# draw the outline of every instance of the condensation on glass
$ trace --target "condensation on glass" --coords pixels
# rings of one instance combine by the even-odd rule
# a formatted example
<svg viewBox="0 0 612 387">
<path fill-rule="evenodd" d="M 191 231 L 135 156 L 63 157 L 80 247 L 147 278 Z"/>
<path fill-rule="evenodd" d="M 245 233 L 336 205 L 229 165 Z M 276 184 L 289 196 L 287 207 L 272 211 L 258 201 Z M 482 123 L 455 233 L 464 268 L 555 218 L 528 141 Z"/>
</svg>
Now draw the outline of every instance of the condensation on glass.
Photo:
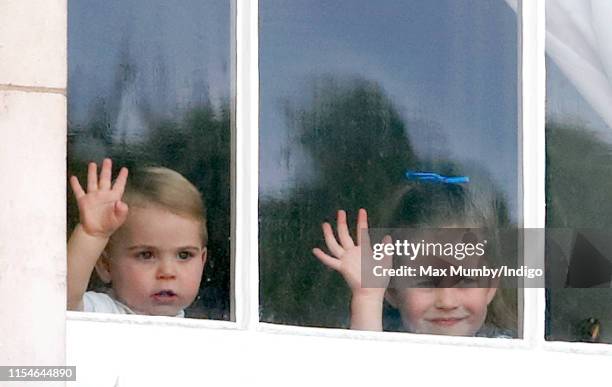
<svg viewBox="0 0 612 387">
<path fill-rule="evenodd" d="M 114 177 L 120 167 L 162 166 L 180 172 L 201 191 L 205 199 L 209 237 L 207 262 L 197 298 L 185 312 L 187 317 L 230 320 L 230 214 L 231 194 L 230 179 L 232 94 L 231 89 L 231 24 L 230 1 L 194 0 L 171 3 L 159 0 L 119 0 L 105 1 L 75 0 L 68 3 L 69 19 L 68 54 L 69 72 L 68 104 L 69 112 L 68 145 L 68 172 L 85 181 L 87 163 L 92 160 L 99 164 L 105 156 L 113 159 Z M 78 221 L 78 209 L 69 190 L 68 217 L 70 231 Z M 92 277 L 89 289 L 98 288 L 101 284 Z"/>
<path fill-rule="evenodd" d="M 261 0 L 260 5 L 260 156 L 259 197 L 260 316 L 262 321 L 305 326 L 349 327 L 351 292 L 340 274 L 328 269 L 311 254 L 314 247 L 326 248 L 320 224 L 327 220 L 335 226 L 337 209 L 346 209 L 352 232 L 359 207 L 367 210 L 371 227 L 396 227 L 426 224 L 436 228 L 469 221 L 461 208 L 468 200 L 495 224 L 513 227 L 521 224 L 518 199 L 517 64 L 517 16 L 509 3 L 502 0 L 482 1 L 297 1 Z M 514 337 L 520 330 L 517 321 L 518 299 L 516 290 L 499 290 L 480 333 L 495 336 L 495 324 Z M 407 170 L 466 176 L 471 180 L 462 186 L 411 182 L 404 177 Z M 385 301 L 383 322 L 385 330 L 409 331 L 395 307 Z"/>
<path fill-rule="evenodd" d="M 554 340 L 612 343 L 612 257 L 609 244 L 612 227 L 612 207 L 609 200 L 612 185 L 612 53 L 610 46 L 612 31 L 609 21 L 612 16 L 612 3 L 599 1 L 546 0 L 546 50 L 547 88 L 546 115 L 546 224 L 548 228 L 564 228 L 574 230 L 565 243 L 548 243 L 547 255 L 556 254 L 564 256 L 566 265 L 547 269 L 568 274 L 564 285 L 547 290 L 546 339 Z M 577 281 L 574 273 L 577 268 L 595 274 Z M 589 238 L 594 232 L 601 238 Z"/>
</svg>

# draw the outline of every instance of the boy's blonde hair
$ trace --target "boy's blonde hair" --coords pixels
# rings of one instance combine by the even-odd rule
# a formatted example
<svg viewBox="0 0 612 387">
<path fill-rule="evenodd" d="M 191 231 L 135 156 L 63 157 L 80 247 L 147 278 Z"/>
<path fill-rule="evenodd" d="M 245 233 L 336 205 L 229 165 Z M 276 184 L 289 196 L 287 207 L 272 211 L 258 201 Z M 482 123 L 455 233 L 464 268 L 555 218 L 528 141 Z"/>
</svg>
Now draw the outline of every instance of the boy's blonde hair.
<svg viewBox="0 0 612 387">
<path fill-rule="evenodd" d="M 206 214 L 204 202 L 202 196 L 196 187 L 178 172 L 164 167 L 147 167 L 131 171 L 124 195 L 122 200 L 131 208 L 136 207 L 145 207 L 152 204 L 160 206 L 175 214 L 193 219 L 201 223 L 201 237 L 203 246 L 207 245 L 208 236 L 206 224 Z"/>
</svg>

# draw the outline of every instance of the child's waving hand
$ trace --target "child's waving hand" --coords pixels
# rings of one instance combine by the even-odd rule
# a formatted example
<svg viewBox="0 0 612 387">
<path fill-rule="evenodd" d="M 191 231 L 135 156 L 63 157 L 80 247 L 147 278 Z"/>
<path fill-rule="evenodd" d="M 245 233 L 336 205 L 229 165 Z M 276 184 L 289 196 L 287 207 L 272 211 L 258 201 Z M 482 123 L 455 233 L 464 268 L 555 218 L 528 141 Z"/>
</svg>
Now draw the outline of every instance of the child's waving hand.
<svg viewBox="0 0 612 387">
<path fill-rule="evenodd" d="M 331 226 L 328 222 L 322 225 L 326 245 L 333 256 L 329 255 L 318 248 L 313 249 L 313 254 L 325 265 L 339 272 L 346 281 L 352 292 L 351 305 L 351 329 L 382 331 L 382 313 L 384 296 L 390 279 L 386 276 L 377 283 L 377 287 L 369 288 L 362 287 L 362 247 L 365 254 L 364 260 L 372 257 L 372 250 L 368 231 L 367 212 L 360 208 L 357 221 L 357 242 L 356 246 L 350 235 L 346 219 L 346 213 L 342 210 L 338 211 L 337 219 L 338 241 L 335 237 Z M 379 264 L 384 267 L 390 268 L 392 264 L 392 256 L 384 256 Z M 383 243 L 391 243 L 391 237 L 387 236 L 383 239 Z"/>
<path fill-rule="evenodd" d="M 368 230 L 367 213 L 365 209 L 360 209 L 358 214 L 357 225 L 357 243 L 356 245 L 350 235 L 347 223 L 345 211 L 339 210 L 337 216 L 337 222 L 338 240 L 334 235 L 331 225 L 327 222 L 322 225 L 326 245 L 331 253 L 331 256 L 318 248 L 313 249 L 313 254 L 325 265 L 339 272 L 343 277 L 351 290 L 353 297 L 360 296 L 370 297 L 382 300 L 388 284 L 388 280 L 382 286 L 375 288 L 363 288 L 361 272 L 362 268 L 362 247 L 365 254 L 364 259 L 372 258 L 372 254 L 371 245 Z M 379 264 L 384 267 L 390 267 L 392 256 L 385 256 Z M 385 237 L 382 243 L 390 243 L 390 237 Z"/>
<path fill-rule="evenodd" d="M 127 181 L 128 171 L 125 167 L 121 169 L 113 186 L 111 185 L 112 161 L 108 157 L 103 161 L 99 179 L 97 175 L 97 165 L 93 162 L 88 165 L 87 192 L 84 191 L 76 177 L 72 176 L 70 179 L 70 183 L 78 204 L 80 221 L 83 230 L 90 236 L 102 238 L 108 238 L 125 222 L 128 212 L 128 205 L 121 201 Z"/>
</svg>

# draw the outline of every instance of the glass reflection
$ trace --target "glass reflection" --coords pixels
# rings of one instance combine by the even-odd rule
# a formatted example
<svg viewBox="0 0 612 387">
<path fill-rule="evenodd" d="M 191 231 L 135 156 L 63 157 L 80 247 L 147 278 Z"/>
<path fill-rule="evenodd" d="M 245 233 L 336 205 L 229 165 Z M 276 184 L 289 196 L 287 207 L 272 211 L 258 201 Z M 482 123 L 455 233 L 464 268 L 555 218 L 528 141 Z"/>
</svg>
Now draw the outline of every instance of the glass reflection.
<svg viewBox="0 0 612 387">
<path fill-rule="evenodd" d="M 608 2 L 586 1 L 546 0 L 547 38 L 546 45 L 547 65 L 546 142 L 547 163 L 546 196 L 546 225 L 551 228 L 561 227 L 577 229 L 574 238 L 570 238 L 565 245 L 548 245 L 548 254 L 557 253 L 567 258 L 568 267 L 547 269 L 567 272 L 566 289 L 550 289 L 547 293 L 547 339 L 575 341 L 612 343 L 612 303 L 611 278 L 599 278 L 595 281 L 577 281 L 570 276 L 573 267 L 599 265 L 610 266 L 612 262 L 608 248 L 599 249 L 595 243 L 586 254 L 580 229 L 595 229 L 597 233 L 609 234 L 611 209 L 609 203 L 610 183 L 612 179 L 612 116 L 609 107 L 612 102 L 612 82 L 610 78 L 612 63 L 609 46 L 612 30 L 607 22 L 612 15 L 612 5 Z M 574 286 L 599 288 L 569 288 Z M 601 277 L 606 271 L 598 270 Z"/>
<path fill-rule="evenodd" d="M 260 316 L 263 321 L 311 326 L 349 327 L 351 292 L 339 274 L 327 269 L 310 254 L 313 247 L 325 247 L 320 225 L 326 220 L 335 225 L 336 209 L 348 209 L 348 221 L 352 228 L 359 208 L 367 208 L 370 227 L 392 227 L 384 223 L 394 194 L 406 190 L 405 170 L 434 171 L 443 174 L 469 176 L 476 203 L 484 208 L 493 202 L 497 212 L 492 216 L 502 224 L 515 225 L 520 222 L 517 212 L 517 102 L 516 14 L 503 0 L 486 2 L 445 0 L 428 2 L 410 1 L 296 1 L 264 0 L 260 4 Z M 407 197 L 396 216 L 407 224 L 425 220 L 435 206 L 426 191 Z M 385 303 L 384 329 L 402 329 L 399 313 Z M 516 293 L 508 295 L 510 314 L 516 317 Z"/>
</svg>

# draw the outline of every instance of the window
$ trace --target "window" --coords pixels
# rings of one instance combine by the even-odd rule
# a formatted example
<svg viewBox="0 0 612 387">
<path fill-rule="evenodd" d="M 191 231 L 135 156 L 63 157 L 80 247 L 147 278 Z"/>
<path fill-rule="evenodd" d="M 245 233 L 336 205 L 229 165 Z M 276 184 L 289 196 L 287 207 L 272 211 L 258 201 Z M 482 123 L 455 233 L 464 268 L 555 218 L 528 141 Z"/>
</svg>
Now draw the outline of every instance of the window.
<svg viewBox="0 0 612 387">
<path fill-rule="evenodd" d="M 330 327 L 349 327 L 351 292 L 339 273 L 329 270 L 310 253 L 314 247 L 325 247 L 320 224 L 326 221 L 335 224 L 336 210 L 346 209 L 353 232 L 358 208 L 366 208 L 371 227 L 416 227 L 417 223 L 435 227 L 459 226 L 478 211 L 491 227 L 515 227 L 520 224 L 519 203 L 517 82 L 517 25 L 515 12 L 503 1 L 478 2 L 468 1 L 404 2 L 335 1 L 295 2 L 265 0 L 260 3 L 260 237 L 260 320 L 273 323 Z M 493 324 L 495 311 L 505 316 L 504 329 L 519 334 L 517 289 L 499 289 L 490 305 L 487 325 Z M 405 175 L 407 170 L 469 176 L 469 184 L 437 184 L 409 182 Z M 385 330 L 404 330 L 397 310 L 385 302 Z"/>
<path fill-rule="evenodd" d="M 549 243 L 548 255 L 558 254 L 566 264 L 558 268 L 565 280 L 547 292 L 547 339 L 557 340 L 612 343 L 612 323 L 611 290 L 612 264 L 608 247 L 610 219 L 608 182 L 612 179 L 611 161 L 612 117 L 608 108 L 612 102 L 612 82 L 610 78 L 612 63 L 607 46 L 612 30 L 600 18 L 609 17 L 612 7 L 602 2 L 584 2 L 550 1 L 547 5 L 547 86 L 546 121 L 547 187 L 547 228 L 566 228 L 564 242 Z"/>
<path fill-rule="evenodd" d="M 259 260 L 267 262 L 260 250 L 258 208 L 259 187 L 258 164 L 259 133 L 268 130 L 259 124 L 258 27 L 259 6 L 264 12 L 265 2 L 236 0 L 231 11 L 236 37 L 236 134 L 233 138 L 235 203 L 232 207 L 235 231 L 231 236 L 235 254 L 235 322 L 138 316 L 110 317 L 104 314 L 65 313 L 65 205 L 66 73 L 65 40 L 67 24 L 65 2 L 36 2 L 25 0 L 3 4 L 0 14 L 0 54 L 0 82 L 0 125 L 3 129 L 0 145 L 0 178 L 3 188 L 0 205 L 0 301 L 4 314 L 12 317 L 0 319 L 2 354 L 13 362 L 76 365 L 78 385 L 107 387 L 116 385 L 181 386 L 201 385 L 203 379 L 208 383 L 248 385 L 287 385 L 287 379 L 298 385 L 339 384 L 394 385 L 402 376 L 414 383 L 431 383 L 433 374 L 437 380 L 457 382 L 458 377 L 471 384 L 490 379 L 509 385 L 522 385 L 531 374 L 545 374 L 547 383 L 562 385 L 581 385 L 606 380 L 611 351 L 610 345 L 545 341 L 545 289 L 524 289 L 523 307 L 518 309 L 518 319 L 523 322 L 523 338 L 514 340 L 436 336 L 280 325 L 259 320 L 260 282 Z M 517 214 L 523 214 L 522 225 L 531 228 L 544 228 L 545 190 L 545 33 L 545 1 L 516 1 L 519 61 L 517 119 L 520 137 L 517 156 L 520 193 L 517 197 Z M 537 259 L 544 258 L 544 244 L 535 254 Z M 499 372 L 506 363 L 513 365 L 511 372 Z M 174 8 L 197 2 L 175 2 Z M 32 243 L 32 231 L 36 231 L 36 243 Z M 467 5 L 485 3 L 466 0 Z M 559 372 L 578 369 L 586 372 Z M 139 20 L 138 11 L 131 18 Z"/>
<path fill-rule="evenodd" d="M 231 201 L 231 182 L 232 84 L 231 19 L 229 2 L 201 1 L 172 6 L 166 2 L 114 1 L 101 3 L 96 1 L 69 1 L 68 68 L 69 72 L 68 103 L 68 174 L 76 175 L 84 185 L 90 160 L 101 164 L 103 158 L 112 158 L 115 168 L 113 178 L 123 165 L 131 171 L 128 181 L 138 179 L 139 169 L 146 167 L 164 167 L 180 173 L 200 191 L 204 198 L 208 236 L 206 264 L 197 297 L 185 311 L 186 316 L 226 320 L 230 319 Z M 125 293 L 117 294 L 116 286 L 104 284 L 94 273 L 88 290 L 108 293 L 112 286 L 115 296 L 130 306 Z M 158 198 L 157 202 L 179 212 L 178 200 L 187 200 L 186 186 L 177 196 Z M 80 218 L 72 192 L 69 192 L 68 227 L 72 231 Z M 146 251 L 151 257 L 149 266 L 162 255 L 160 251 Z M 108 248 L 111 255 L 128 256 L 122 252 Z M 160 179 L 176 179 L 165 173 Z"/>
</svg>

